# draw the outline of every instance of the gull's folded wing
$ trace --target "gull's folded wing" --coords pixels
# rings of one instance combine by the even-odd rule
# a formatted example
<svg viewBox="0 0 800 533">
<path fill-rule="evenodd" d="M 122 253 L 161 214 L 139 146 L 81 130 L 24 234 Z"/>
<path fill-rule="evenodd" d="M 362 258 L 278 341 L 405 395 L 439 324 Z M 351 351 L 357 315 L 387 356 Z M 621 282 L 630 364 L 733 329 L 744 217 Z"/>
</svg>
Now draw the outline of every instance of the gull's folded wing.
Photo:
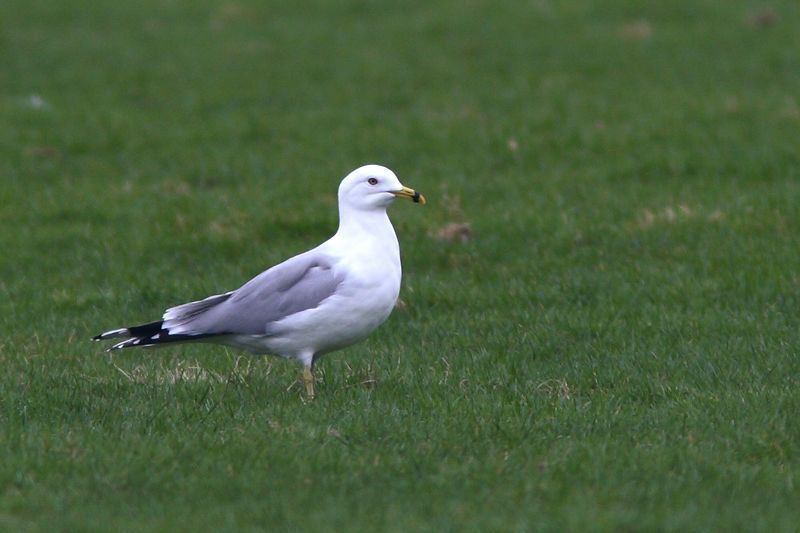
<svg viewBox="0 0 800 533">
<path fill-rule="evenodd" d="M 254 278 L 236 291 L 171 308 L 164 315 L 164 327 L 173 335 L 258 334 L 266 334 L 268 325 L 299 312 L 316 307 L 334 293 L 341 280 L 334 274 L 332 260 L 328 257 L 313 250 L 292 258 L 269 269 Z"/>
</svg>

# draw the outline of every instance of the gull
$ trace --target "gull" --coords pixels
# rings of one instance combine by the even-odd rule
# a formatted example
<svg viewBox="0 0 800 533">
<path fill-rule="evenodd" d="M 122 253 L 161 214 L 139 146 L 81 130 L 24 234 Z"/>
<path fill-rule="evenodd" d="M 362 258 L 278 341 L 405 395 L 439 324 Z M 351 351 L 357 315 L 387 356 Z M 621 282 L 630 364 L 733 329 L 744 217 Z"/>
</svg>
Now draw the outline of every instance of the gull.
<svg viewBox="0 0 800 533">
<path fill-rule="evenodd" d="M 401 184 L 394 172 L 380 165 L 365 165 L 351 172 L 342 181 L 338 190 L 339 225 L 337 232 L 328 240 L 316 247 L 269 268 L 237 289 L 167 309 L 160 320 L 140 325 L 111 330 L 93 337 L 96 341 L 123 337 L 127 339 L 111 346 L 107 351 L 138 347 L 150 347 L 189 342 L 210 342 L 239 348 L 258 354 L 269 354 L 300 362 L 304 365 L 303 378 L 307 396 L 312 399 L 315 395 L 313 370 L 316 360 L 322 355 L 351 345 L 365 338 L 388 318 L 398 298 L 401 281 L 401 264 L 398 240 L 386 211 L 396 198 L 404 198 L 423 205 L 427 201 L 420 193 Z"/>
</svg>

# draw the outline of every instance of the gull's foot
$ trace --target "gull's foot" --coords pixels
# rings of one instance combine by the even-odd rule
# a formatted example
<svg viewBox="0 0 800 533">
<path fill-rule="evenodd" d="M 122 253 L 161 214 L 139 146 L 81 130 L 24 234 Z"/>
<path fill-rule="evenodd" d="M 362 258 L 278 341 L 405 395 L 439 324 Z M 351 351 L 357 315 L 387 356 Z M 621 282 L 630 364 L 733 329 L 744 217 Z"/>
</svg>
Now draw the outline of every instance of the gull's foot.
<svg viewBox="0 0 800 533">
<path fill-rule="evenodd" d="M 315 382 L 313 372 L 310 367 L 304 367 L 303 378 L 306 390 L 308 400 L 313 400 L 315 397 L 315 388 L 314 386 Z"/>
</svg>

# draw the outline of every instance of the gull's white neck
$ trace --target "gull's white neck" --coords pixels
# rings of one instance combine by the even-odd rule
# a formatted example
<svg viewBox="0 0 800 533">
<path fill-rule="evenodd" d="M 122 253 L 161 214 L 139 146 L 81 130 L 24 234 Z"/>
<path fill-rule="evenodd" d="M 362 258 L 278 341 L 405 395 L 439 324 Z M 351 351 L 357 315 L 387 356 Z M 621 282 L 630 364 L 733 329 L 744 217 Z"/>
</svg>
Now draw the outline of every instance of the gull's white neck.
<svg viewBox="0 0 800 533">
<path fill-rule="evenodd" d="M 399 261 L 399 246 L 396 235 L 385 209 L 360 210 L 356 209 L 340 209 L 339 227 L 332 240 L 339 241 L 345 241 L 360 246 L 367 246 L 381 249 L 384 253 L 389 254 L 392 259 Z"/>
</svg>

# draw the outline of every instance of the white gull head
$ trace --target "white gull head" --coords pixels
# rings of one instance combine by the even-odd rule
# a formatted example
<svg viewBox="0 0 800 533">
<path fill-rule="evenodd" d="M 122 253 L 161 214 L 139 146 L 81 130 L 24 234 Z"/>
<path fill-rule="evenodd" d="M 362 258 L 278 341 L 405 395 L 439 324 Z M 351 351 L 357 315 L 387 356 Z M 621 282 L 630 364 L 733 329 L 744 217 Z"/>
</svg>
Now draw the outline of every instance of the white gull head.
<svg viewBox="0 0 800 533">
<path fill-rule="evenodd" d="M 351 172 L 344 178 L 339 187 L 338 196 L 340 210 L 375 211 L 385 210 L 397 197 L 405 197 L 419 203 L 425 203 L 425 198 L 414 190 L 403 186 L 395 174 L 388 168 L 378 165 L 365 165 Z"/>
</svg>

